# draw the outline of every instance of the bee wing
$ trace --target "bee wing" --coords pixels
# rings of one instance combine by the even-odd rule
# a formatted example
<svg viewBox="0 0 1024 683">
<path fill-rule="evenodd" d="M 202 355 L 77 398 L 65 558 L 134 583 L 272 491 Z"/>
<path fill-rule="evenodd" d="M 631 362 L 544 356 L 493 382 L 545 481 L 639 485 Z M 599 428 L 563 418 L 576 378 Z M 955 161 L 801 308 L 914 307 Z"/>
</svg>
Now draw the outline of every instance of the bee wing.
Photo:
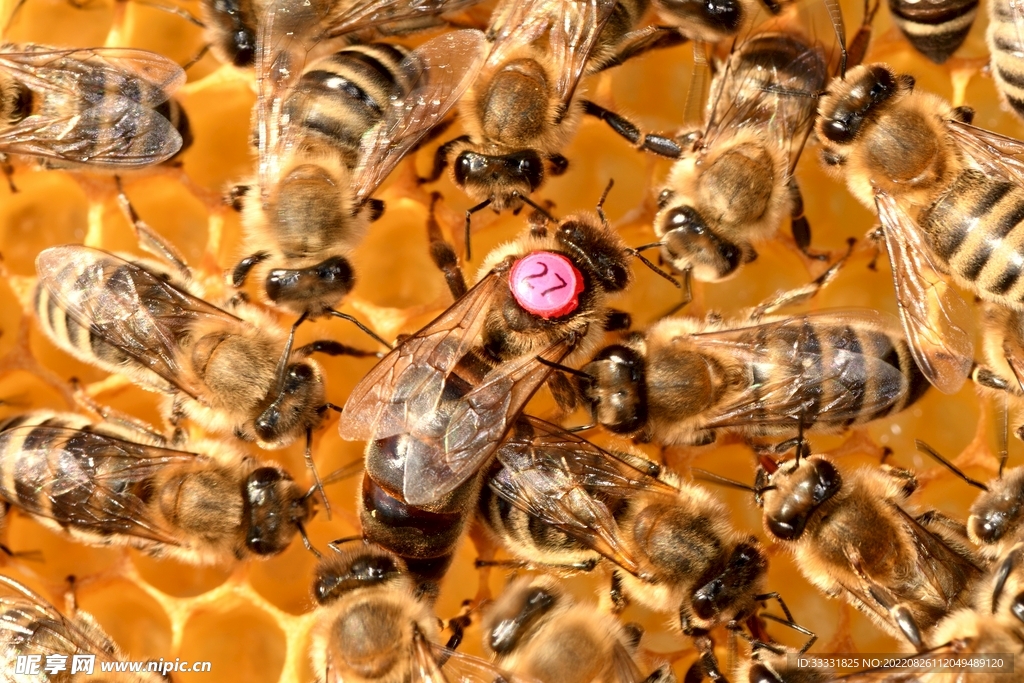
<svg viewBox="0 0 1024 683">
<path fill-rule="evenodd" d="M 949 546 L 944 539 L 929 530 L 899 506 L 895 507 L 912 535 L 919 559 L 918 567 L 920 572 L 928 581 L 936 594 L 942 597 L 950 611 L 959 607 L 967 607 L 964 591 L 960 591 L 960 595 L 946 593 L 941 574 L 954 574 L 954 584 L 962 586 L 974 586 L 982 574 L 982 569 Z"/>
<path fill-rule="evenodd" d="M 411 683 L 539 683 L 533 679 L 508 673 L 484 659 L 455 651 L 419 638 L 414 643 L 415 652 L 414 657 L 415 667 Z"/>
<path fill-rule="evenodd" d="M 116 648 L 109 638 L 97 628 L 89 628 L 88 624 L 65 616 L 40 595 L 8 576 L 0 574 L 0 647 L 9 643 L 16 643 L 17 654 L 53 654 L 53 643 L 63 643 L 62 653 L 83 653 L 96 654 L 101 660 L 109 660 Z M 40 646 L 46 647 L 46 651 L 41 651 Z"/>
<path fill-rule="evenodd" d="M 322 30 L 334 4 L 331 0 L 306 0 L 302 2 L 287 0 L 275 0 L 266 11 L 259 26 L 255 64 L 257 91 L 256 116 L 256 134 L 259 157 L 258 172 L 261 189 L 265 196 L 282 175 L 282 157 L 293 141 L 295 127 L 290 125 L 284 109 L 288 97 L 301 77 L 310 51 L 320 42 Z"/>
<path fill-rule="evenodd" d="M 499 4 L 494 11 L 487 36 L 491 43 L 491 48 L 486 61 L 487 66 L 494 67 L 501 64 L 518 48 L 530 44 L 544 36 L 551 26 L 553 19 L 550 0 L 524 0 L 504 2 Z"/>
<path fill-rule="evenodd" d="M 111 96 L 84 111 L 33 115 L 0 133 L 0 151 L 5 153 L 30 155 L 53 159 L 72 164 L 81 164 L 118 169 L 140 168 L 167 160 L 179 151 L 182 145 L 181 135 L 165 117 L 154 110 L 125 97 Z"/>
<path fill-rule="evenodd" d="M 639 565 L 622 539 L 622 534 L 604 499 L 627 499 L 644 491 L 659 490 L 675 494 L 675 489 L 644 473 L 590 442 L 549 423 L 523 415 L 515 431 L 498 450 L 497 456 L 503 467 L 489 481 L 491 488 L 504 499 L 538 519 L 583 543 L 633 574 L 639 573 Z"/>
<path fill-rule="evenodd" d="M 813 419 L 834 421 L 851 420 L 866 413 L 874 413 L 896 403 L 909 389 L 907 380 L 900 370 L 882 359 L 860 353 L 855 338 L 825 349 L 815 346 L 815 327 L 821 324 L 854 326 L 858 324 L 885 325 L 885 317 L 870 311 L 831 311 L 785 319 L 749 327 L 693 335 L 701 347 L 725 349 L 753 370 L 753 387 L 732 403 L 719 409 L 708 425 L 712 427 L 732 427 L 751 423 L 796 425 L 803 416 Z M 862 379 L 865 375 L 874 379 L 872 395 L 865 395 Z M 784 353 L 774 342 L 781 338 L 793 341 Z"/>
<path fill-rule="evenodd" d="M 0 69 L 26 85 L 37 95 L 57 95 L 76 98 L 95 104 L 112 96 L 135 102 L 146 107 L 154 107 L 166 101 L 173 92 L 185 83 L 186 75 L 178 64 L 157 54 L 143 50 L 124 48 L 94 48 L 90 49 L 25 51 L 17 52 L 0 51 Z"/>
<path fill-rule="evenodd" d="M 405 463 L 403 494 L 409 505 L 424 505 L 449 493 L 464 482 L 487 462 L 526 403 L 551 373 L 551 368 L 539 362 L 538 358 L 557 363 L 567 355 L 574 345 L 574 340 L 562 339 L 552 344 L 536 355 L 505 364 L 458 400 L 442 435 L 436 436 L 429 431 L 421 432 L 412 442 Z"/>
<path fill-rule="evenodd" d="M 815 44 L 802 52 L 789 64 L 775 64 L 763 59 L 758 70 L 747 69 L 743 80 L 733 73 L 734 58 L 726 60 L 723 70 L 712 86 L 704 142 L 709 145 L 720 136 L 734 134 L 737 128 L 752 128 L 760 130 L 778 147 L 789 155 L 791 171 L 795 166 L 811 128 L 816 112 L 817 95 L 825 86 L 828 80 L 828 59 L 821 45 Z M 817 82 L 818 88 L 808 88 L 811 82 Z"/>
<path fill-rule="evenodd" d="M 567 0 L 556 4 L 557 8 L 549 36 L 553 73 L 557 74 L 556 89 L 563 114 L 567 111 L 587 62 L 600 34 L 615 8 L 615 0 Z"/>
<path fill-rule="evenodd" d="M 59 304 L 69 317 L 92 334 L 115 347 L 139 364 L 194 398 L 200 394 L 202 383 L 183 362 L 180 340 L 197 321 L 205 319 L 220 319 L 234 326 L 242 322 L 230 314 L 186 292 L 154 273 L 106 252 L 86 247 L 70 245 L 46 249 L 35 259 L 39 283 Z"/>
<path fill-rule="evenodd" d="M 35 478 L 53 482 L 43 495 L 30 499 L 9 488 L 6 481 L 0 482 L 0 498 L 18 502 L 18 506 L 35 515 L 86 527 L 177 545 L 178 541 L 147 514 L 147 506 L 131 489 L 131 485 L 155 476 L 168 466 L 194 463 L 199 455 L 130 442 L 105 434 L 62 427 L 39 425 L 18 427 L 5 431 L 4 435 L 22 443 L 16 458 L 27 462 L 44 463 L 48 474 Z M 54 471 L 54 465 L 59 458 L 59 469 Z"/>
<path fill-rule="evenodd" d="M 973 364 L 973 315 L 960 295 L 947 281 L 942 268 L 935 260 L 928 246 L 920 236 L 920 230 L 913 220 L 891 196 L 882 192 L 876 192 L 876 204 L 883 229 L 893 275 L 898 307 L 906 337 L 918 366 L 931 383 L 944 393 L 955 393 L 966 379 Z"/>
<path fill-rule="evenodd" d="M 491 273 L 428 325 L 400 344 L 375 366 L 352 391 L 345 405 L 339 424 L 340 437 L 347 440 L 373 440 L 413 431 L 437 414 L 447 378 L 477 339 L 498 287 L 507 286 L 507 280 L 496 273 Z"/>
<path fill-rule="evenodd" d="M 480 2 L 480 0 L 357 0 L 353 2 L 335 3 L 335 10 L 325 21 L 324 35 L 329 38 L 339 37 L 345 34 L 367 29 L 378 29 L 387 24 L 420 18 L 428 18 L 466 8 Z"/>
<path fill-rule="evenodd" d="M 959 121 L 951 120 L 947 122 L 949 133 L 960 149 L 970 157 L 982 170 L 1020 184 L 1024 184 L 1024 162 L 1021 157 L 1024 156 L 1024 142 Z"/>
<path fill-rule="evenodd" d="M 392 98 L 383 121 L 361 139 L 358 164 L 354 174 L 353 183 L 358 202 L 364 200 L 372 194 L 404 156 L 419 142 L 428 131 L 441 122 L 474 79 L 482 64 L 485 40 L 481 31 L 463 30 L 444 34 L 422 45 L 408 56 L 398 68 L 401 73 L 413 75 L 413 82 L 406 97 L 402 99 Z"/>
<path fill-rule="evenodd" d="M 614 681 L 618 683 L 643 683 L 645 678 L 637 666 L 632 655 L 628 651 L 620 642 L 613 645 L 612 658 L 612 669 L 615 673 Z"/>
</svg>

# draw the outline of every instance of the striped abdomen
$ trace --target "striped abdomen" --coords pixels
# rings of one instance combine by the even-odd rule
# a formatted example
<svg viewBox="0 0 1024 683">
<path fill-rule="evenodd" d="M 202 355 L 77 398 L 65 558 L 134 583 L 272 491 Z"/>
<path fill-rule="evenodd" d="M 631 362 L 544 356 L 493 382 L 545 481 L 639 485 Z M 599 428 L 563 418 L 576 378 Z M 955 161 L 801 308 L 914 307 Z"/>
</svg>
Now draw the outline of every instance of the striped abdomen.
<svg viewBox="0 0 1024 683">
<path fill-rule="evenodd" d="M 372 43 L 347 47 L 317 62 L 304 73 L 285 104 L 285 109 L 293 125 L 301 126 L 300 144 L 320 148 L 325 147 L 342 156 L 348 168 L 354 167 L 357 161 L 360 141 L 363 135 L 383 119 L 392 97 L 405 95 L 418 73 L 404 73 L 399 66 L 408 53 L 405 49 L 383 43 Z"/>
<path fill-rule="evenodd" d="M 127 452 L 141 452 L 145 447 L 125 441 L 92 426 L 88 420 L 72 415 L 42 412 L 16 416 L 0 421 L 0 498 L 28 512 L 54 522 L 62 528 L 103 536 L 127 533 L 137 526 L 131 519 L 145 518 L 143 506 L 153 495 L 158 466 L 147 476 L 141 476 L 137 469 L 128 477 L 124 457 Z"/>
<path fill-rule="evenodd" d="M 51 291 L 51 287 L 57 287 L 62 293 L 73 292 L 83 300 L 90 297 L 97 298 L 104 288 L 116 288 L 130 278 L 122 278 L 117 275 L 124 266 L 116 270 L 108 277 L 102 268 L 92 264 L 87 265 L 71 262 L 50 285 L 42 282 L 35 289 L 34 306 L 40 326 L 55 345 L 86 363 L 97 366 L 109 372 L 126 374 L 134 381 L 142 383 L 158 391 L 172 393 L 177 390 L 171 384 L 132 358 L 121 349 L 107 341 L 103 326 L 92 324 L 87 326 L 80 323 Z"/>
<path fill-rule="evenodd" d="M 935 255 L 946 264 L 954 275 L 983 298 L 1006 305 L 1018 306 L 1024 299 L 1024 279 L 1021 274 L 1024 263 L 1024 228 L 1020 227 L 1024 219 L 1024 189 L 1013 183 L 992 177 L 973 169 L 962 172 L 940 197 L 920 214 L 918 221 Z"/>
<path fill-rule="evenodd" d="M 802 318 L 802 324 L 766 324 L 759 327 L 757 344 L 767 363 L 752 366 L 751 391 L 765 402 L 759 410 L 761 419 L 777 425 L 780 410 L 794 420 L 800 419 L 810 429 L 835 430 L 870 421 L 901 411 L 922 396 L 929 385 L 915 364 L 906 341 L 894 332 L 864 324 L 848 324 L 841 320 L 817 321 L 812 318 Z M 754 416 L 752 427 L 757 431 L 758 416 Z"/>
<path fill-rule="evenodd" d="M 989 4 L 989 25 L 987 29 L 987 40 L 990 52 L 992 75 L 999 91 L 1005 100 L 1020 117 L 1024 118 L 1024 42 L 1022 38 L 1024 26 L 1018 25 L 1019 8 L 1014 11 L 1015 0 L 992 0 Z"/>
<path fill-rule="evenodd" d="M 969 32 L 977 10 L 978 0 L 889 0 L 889 5 L 893 20 L 913 47 L 935 63 L 942 64 L 960 47 Z"/>
</svg>

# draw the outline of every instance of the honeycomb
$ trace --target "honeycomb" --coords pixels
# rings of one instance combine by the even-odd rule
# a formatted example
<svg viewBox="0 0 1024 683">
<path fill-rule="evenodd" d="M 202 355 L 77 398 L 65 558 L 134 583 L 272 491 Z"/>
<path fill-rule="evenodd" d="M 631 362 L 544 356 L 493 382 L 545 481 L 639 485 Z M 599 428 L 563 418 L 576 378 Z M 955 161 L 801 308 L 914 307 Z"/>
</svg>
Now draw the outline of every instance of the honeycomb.
<svg viewBox="0 0 1024 683">
<path fill-rule="evenodd" d="M 293 683 L 315 680 L 307 656 L 308 632 L 315 618 L 310 589 L 315 558 L 297 542 L 274 559 L 229 567 L 198 568 L 150 558 L 137 552 L 76 546 L 15 513 L 7 524 L 5 543 L 16 551 L 40 551 L 43 561 L 0 555 L 1 570 L 64 606 L 71 574 L 78 607 L 92 614 L 131 659 L 210 660 L 212 673 L 174 673 L 175 682 Z M 93 399 L 159 425 L 156 396 L 78 362 L 53 347 L 35 325 L 27 304 L 34 281 L 34 256 L 44 248 L 69 242 L 141 254 L 131 228 L 118 206 L 111 176 L 17 167 L 15 194 L 0 182 L 0 399 L 0 416 L 30 409 L 76 410 L 68 379 L 76 376 Z M 195 141 L 178 166 L 126 174 L 123 186 L 142 219 L 180 248 L 214 298 L 225 289 L 223 274 L 242 256 L 238 215 L 220 201 L 226 188 L 253 171 L 248 129 L 254 92 L 251 74 L 218 63 L 209 53 L 188 70 L 188 83 L 176 94 L 191 118 Z M 360 280 L 343 307 L 387 338 L 414 331 L 451 302 L 442 278 L 428 258 L 426 227 L 429 189 L 416 186 L 414 176 L 427 171 L 436 142 L 401 164 L 380 192 L 388 207 L 353 258 Z M 914 438 L 923 438 L 979 479 L 990 478 L 996 470 L 993 407 L 968 384 L 954 397 L 934 392 L 898 417 L 843 436 L 815 438 L 815 450 L 832 452 L 849 465 L 877 465 L 883 446 L 893 450 L 891 461 L 921 472 L 920 502 L 962 519 L 974 494 L 968 487 L 915 452 Z M 205 43 L 201 29 L 147 2 L 27 0 L 7 27 L 6 40 L 72 47 L 127 46 L 149 49 L 186 64 Z M 652 189 L 665 174 L 669 164 L 635 152 L 600 122 L 587 120 L 566 152 L 571 169 L 542 190 L 557 216 L 592 208 L 610 178 L 616 181 L 605 207 L 616 228 L 633 246 L 651 242 Z M 999 106 L 993 82 L 985 72 L 984 16 L 979 16 L 965 45 L 947 65 L 935 66 L 909 48 L 882 10 L 867 61 L 884 61 L 917 77 L 917 86 L 978 109 L 976 124 L 1011 135 L 1024 136 L 1020 124 Z M 633 118 L 647 130 L 671 132 L 681 125 L 692 65 L 692 48 L 685 46 L 644 56 L 589 83 L 592 98 Z M 782 592 L 797 621 L 819 635 L 814 651 L 894 652 L 899 646 L 853 609 L 816 593 L 800 576 L 785 551 L 771 545 L 770 586 Z M 802 285 L 823 267 L 800 259 L 784 237 L 760 249 L 761 257 L 731 282 L 696 287 L 689 313 L 739 311 L 779 290 Z M 862 237 L 874 218 L 820 171 L 813 146 L 802 157 L 798 171 L 817 248 L 841 253 L 848 237 Z M 869 251 L 858 251 L 833 284 L 808 305 L 812 307 L 869 307 L 896 313 L 891 281 L 884 259 L 877 270 L 868 269 Z M 436 605 L 439 617 L 454 618 L 465 599 L 500 592 L 505 572 L 474 570 L 473 559 L 493 551 L 475 537 L 464 541 Z M 688 641 L 671 633 L 667 617 L 630 606 L 622 617 L 647 627 L 640 658 L 643 669 L 671 661 L 680 678 L 696 657 Z M 702 452 L 646 447 L 647 453 L 677 467 L 696 466 L 751 482 L 753 473 L 748 449 L 732 444 Z M 334 539 L 357 533 L 354 503 L 358 476 L 327 486 L 334 513 L 329 521 L 322 510 L 307 528 L 312 542 L 321 549 Z M 635 327 L 645 325 L 674 304 L 680 295 L 663 280 L 639 267 L 636 285 L 614 305 L 632 313 Z M 321 474 L 360 459 L 361 444 L 340 441 L 333 419 L 315 438 L 314 457 Z M 523 217 L 482 213 L 474 219 L 473 253 L 481 255 L 523 229 Z M 373 359 L 323 358 L 329 400 L 341 405 Z M 342 320 L 321 320 L 300 328 L 299 344 L 324 337 L 368 348 L 373 342 Z M 470 201 L 445 179 L 435 186 L 445 196 L 438 218 L 452 241 L 461 246 L 461 219 Z M 748 494 L 721 488 L 736 525 L 762 536 L 759 514 Z M 301 481 L 309 478 L 299 445 L 259 456 L 278 461 Z M 593 601 L 607 584 L 602 576 L 576 576 L 568 584 L 577 596 Z M 849 30 L 861 20 L 861 3 L 844 2 Z M 541 394 L 529 412 L 552 416 L 551 397 Z M 479 653 L 480 635 L 475 620 L 462 647 Z M 797 647 L 803 638 L 774 626 L 773 636 Z M 715 636 L 725 658 L 736 645 L 722 632 Z M 197 2 L 160 1 L 198 15 Z M 1010 464 L 1020 462 L 1022 448 L 1012 443 Z M 5 0 L 0 16 L 10 17 L 15 0 Z M 611 436 L 595 434 L 599 443 L 612 443 Z"/>
</svg>

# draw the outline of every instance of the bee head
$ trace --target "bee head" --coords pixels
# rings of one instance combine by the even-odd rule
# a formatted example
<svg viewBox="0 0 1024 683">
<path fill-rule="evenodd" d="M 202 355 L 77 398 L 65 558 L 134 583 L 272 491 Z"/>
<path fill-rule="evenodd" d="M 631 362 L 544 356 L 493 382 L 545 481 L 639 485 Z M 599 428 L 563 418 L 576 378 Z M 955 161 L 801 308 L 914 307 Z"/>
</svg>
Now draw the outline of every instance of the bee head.
<svg viewBox="0 0 1024 683">
<path fill-rule="evenodd" d="M 628 286 L 632 279 L 632 273 L 626 248 L 618 236 L 589 213 L 583 213 L 565 218 L 558 224 L 555 234 L 556 240 L 581 270 L 589 274 L 605 292 L 612 293 L 622 291 Z"/>
<path fill-rule="evenodd" d="M 347 259 L 341 256 L 333 256 L 317 264 L 303 268 L 287 269 L 281 268 L 271 270 L 266 277 L 265 290 L 269 299 L 278 305 L 287 306 L 301 312 L 318 313 L 327 308 L 334 307 L 351 291 L 355 283 L 355 277 L 351 265 Z"/>
<path fill-rule="evenodd" d="M 852 143 L 860 134 L 865 123 L 873 117 L 895 97 L 913 89 L 914 79 L 910 76 L 896 74 L 884 65 L 861 65 L 849 71 L 844 81 L 833 81 L 834 91 L 825 96 L 819 109 L 818 134 L 827 141 L 841 145 Z"/>
<path fill-rule="evenodd" d="M 1024 468 L 1014 468 L 1006 473 L 1004 477 L 990 485 L 989 490 L 980 494 L 971 507 L 968 522 L 968 533 L 974 541 L 982 545 L 995 544 L 1009 534 L 1019 529 L 1024 513 Z"/>
<path fill-rule="evenodd" d="M 740 265 L 753 260 L 757 255 L 750 246 L 733 243 L 716 233 L 702 214 L 692 206 L 683 204 L 672 206 L 667 203 L 655 218 L 656 232 L 662 235 L 662 251 L 667 260 L 680 272 L 692 271 L 694 278 L 700 281 L 713 282 L 722 280 L 734 275 Z"/>
<path fill-rule="evenodd" d="M 399 559 L 390 553 L 372 545 L 361 544 L 347 551 L 342 551 L 322 561 L 316 570 L 313 588 L 314 599 L 321 605 L 330 604 L 345 594 L 360 588 L 380 585 L 405 575 L 405 568 Z"/>
<path fill-rule="evenodd" d="M 560 598 L 545 581 L 532 582 L 521 581 L 507 589 L 506 594 L 490 613 L 485 629 L 487 644 L 492 651 L 499 655 L 507 655 L 514 652 L 521 642 L 528 636 L 539 620 L 554 609 Z"/>
<path fill-rule="evenodd" d="M 545 175 L 544 162 L 536 151 L 528 149 L 505 155 L 489 155 L 466 149 L 458 154 L 453 165 L 453 177 L 456 184 L 479 202 L 490 198 L 492 207 L 497 211 L 520 208 L 522 202 L 520 197 L 528 196 L 543 183 Z"/>
<path fill-rule="evenodd" d="M 711 578 L 698 588 L 693 595 L 692 604 L 695 615 L 701 619 L 718 621 L 723 616 L 735 618 L 743 615 L 735 612 L 747 596 L 758 593 L 758 588 L 766 575 L 768 563 L 764 554 L 758 546 L 754 538 L 750 542 L 737 545 L 727 560 L 723 571 Z"/>
<path fill-rule="evenodd" d="M 307 498 L 287 473 L 275 467 L 262 467 L 253 471 L 246 479 L 243 485 L 244 517 L 247 529 L 246 544 L 251 551 L 259 555 L 273 555 L 281 552 L 288 546 L 301 525 L 312 516 L 311 501 Z"/>
<path fill-rule="evenodd" d="M 700 35 L 690 36 L 691 38 L 716 42 L 737 32 L 744 18 L 743 3 L 739 0 L 655 0 L 654 4 L 665 21 L 674 25 L 697 31 Z"/>
<path fill-rule="evenodd" d="M 590 405 L 591 414 L 604 427 L 615 433 L 633 433 L 643 428 L 647 421 L 647 393 L 644 358 L 631 348 L 621 345 L 612 345 L 605 348 L 588 364 L 581 369 L 586 376 L 576 376 L 577 388 Z"/>
<path fill-rule="evenodd" d="M 771 486 L 775 488 L 762 494 L 765 524 L 771 534 L 780 540 L 796 540 L 801 536 L 810 517 L 820 506 L 838 493 L 842 485 L 841 475 L 832 463 L 820 457 L 812 457 L 800 461 L 799 466 L 778 469 L 770 478 Z M 759 469 L 756 487 L 764 492 L 765 487 L 759 486 L 765 479 L 763 471 Z"/>
<path fill-rule="evenodd" d="M 289 364 L 284 371 L 284 376 L 279 393 L 270 392 L 266 400 L 266 405 L 254 421 L 255 433 L 259 440 L 265 443 L 280 443 L 297 432 L 316 426 L 310 423 L 310 415 L 319 415 L 318 408 L 324 405 L 324 390 L 322 378 L 318 371 L 309 361 Z"/>
</svg>

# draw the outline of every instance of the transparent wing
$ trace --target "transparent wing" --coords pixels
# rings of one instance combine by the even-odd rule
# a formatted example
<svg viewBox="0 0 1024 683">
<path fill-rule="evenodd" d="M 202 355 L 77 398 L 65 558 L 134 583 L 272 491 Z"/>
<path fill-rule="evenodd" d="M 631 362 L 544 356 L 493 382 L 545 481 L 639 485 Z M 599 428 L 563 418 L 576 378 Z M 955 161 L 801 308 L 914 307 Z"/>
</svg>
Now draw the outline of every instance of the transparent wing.
<svg viewBox="0 0 1024 683">
<path fill-rule="evenodd" d="M 816 112 L 817 94 L 824 90 L 829 78 L 828 56 L 824 46 L 818 43 L 804 44 L 793 39 L 792 50 L 766 49 L 748 46 L 749 41 L 740 44 L 725 63 L 712 85 L 703 142 L 710 147 L 718 137 L 734 135 L 737 129 L 755 129 L 788 154 L 791 168 L 795 166 L 811 129 Z M 751 40 L 758 39 L 756 33 Z"/>
<path fill-rule="evenodd" d="M 725 428 L 754 424 L 777 425 L 797 425 L 800 420 L 841 422 L 883 410 L 897 402 L 909 390 L 908 381 L 899 369 L 880 358 L 862 353 L 853 331 L 858 328 L 879 329 L 890 328 L 885 317 L 870 311 L 829 311 L 760 324 L 755 326 L 693 335 L 693 341 L 700 347 L 725 351 L 750 369 L 749 386 L 739 397 L 717 409 L 707 426 Z M 835 339 L 818 340 L 818 331 L 826 326 L 836 329 Z M 865 390 L 863 377 L 871 377 L 873 385 L 870 395 Z"/>
<path fill-rule="evenodd" d="M 180 289 L 159 275 L 103 251 L 81 246 L 64 246 L 46 249 L 35 259 L 39 282 L 60 305 L 69 317 L 92 334 L 118 349 L 142 367 L 153 372 L 192 397 L 199 396 L 203 382 L 189 370 L 190 364 L 183 362 L 183 341 L 197 321 L 216 320 L 233 327 L 242 323 L 238 318 Z"/>
<path fill-rule="evenodd" d="M 421 423 L 439 414 L 442 393 L 450 375 L 479 337 L 485 318 L 499 287 L 507 285 L 507 279 L 493 272 L 483 279 L 437 318 L 395 348 L 371 370 L 353 390 L 345 406 L 339 424 L 340 435 L 347 440 L 373 440 L 415 431 Z"/>
<path fill-rule="evenodd" d="M 974 586 L 982 575 L 982 569 L 967 558 L 949 547 L 943 538 L 933 533 L 905 511 L 897 507 L 906 526 L 911 532 L 919 561 L 918 568 L 921 574 L 926 578 L 936 594 L 942 597 L 950 611 L 959 608 L 969 606 L 967 591 L 962 591 L 958 594 L 948 594 L 945 590 L 942 575 L 953 575 L 953 584 L 961 586 Z"/>
<path fill-rule="evenodd" d="M 359 0 L 335 3 L 334 10 L 325 21 L 323 31 L 325 37 L 331 38 L 366 29 L 380 29 L 390 24 L 424 18 L 424 19 L 467 8 L 481 1 L 479 0 Z"/>
<path fill-rule="evenodd" d="M 644 683 L 645 678 L 637 666 L 632 656 L 620 642 L 613 645 L 612 660 L 612 669 L 615 673 L 614 681 L 618 683 Z"/>
<path fill-rule="evenodd" d="M 549 37 L 553 73 L 557 74 L 556 89 L 562 112 L 567 111 L 591 53 L 601 32 L 614 10 L 616 0 L 565 0 L 554 4 L 554 15 Z"/>
<path fill-rule="evenodd" d="M 973 364 L 973 317 L 969 308 L 960 295 L 946 280 L 941 266 L 936 262 L 913 220 L 892 197 L 882 192 L 876 192 L 876 204 L 882 225 L 893 274 L 898 307 L 905 334 L 916 362 L 924 375 L 941 391 L 948 394 L 956 392 L 966 379 Z"/>
<path fill-rule="evenodd" d="M 124 97 L 110 96 L 84 111 L 62 110 L 60 114 L 34 115 L 0 132 L 0 151 L 11 154 L 32 155 L 73 164 L 82 164 L 128 170 L 166 161 L 179 151 L 182 145 L 181 135 L 166 118 L 152 109 Z"/>
<path fill-rule="evenodd" d="M 94 104 L 108 97 L 122 98 L 150 108 L 161 104 L 187 80 L 183 69 L 173 61 L 149 51 L 127 48 L 95 48 L 91 49 L 63 50 L 0 51 L 0 70 L 28 86 L 36 96 L 57 95 L 79 99 Z"/>
<path fill-rule="evenodd" d="M 0 574 L 0 646 L 12 647 L 17 654 L 87 653 L 96 655 L 103 660 L 109 660 L 114 651 L 114 646 L 111 640 L 96 627 L 80 620 L 66 617 L 41 596 L 8 576 Z"/>
<path fill-rule="evenodd" d="M 545 35 L 551 28 L 554 17 L 550 0 L 504 0 L 494 11 L 487 36 L 492 46 L 486 61 L 487 66 L 494 67 L 503 63 L 517 49 L 538 40 Z"/>
<path fill-rule="evenodd" d="M 480 31 L 464 30 L 444 34 L 422 45 L 405 59 L 398 69 L 404 73 L 415 74 L 406 98 L 392 98 L 383 121 L 363 137 L 360 147 L 359 161 L 354 174 L 353 186 L 360 201 L 370 196 L 401 160 L 423 137 L 432 128 L 441 122 L 476 76 L 482 64 L 485 39 Z"/>
<path fill-rule="evenodd" d="M 456 402 L 443 434 L 438 438 L 431 434 L 421 432 L 412 442 L 405 466 L 403 490 L 406 501 L 412 505 L 422 505 L 446 495 L 464 482 L 487 462 L 526 403 L 551 373 L 551 368 L 539 362 L 538 357 L 557 364 L 574 348 L 575 340 L 563 339 L 552 344 L 537 354 L 504 364 Z M 442 458 L 414 457 L 417 453 L 430 454 L 441 452 Z"/>
<path fill-rule="evenodd" d="M 136 485 L 159 474 L 164 468 L 178 464 L 193 464 L 199 455 L 130 442 L 105 434 L 62 427 L 33 425 L 6 430 L 2 436 L 24 443 L 13 457 L 23 462 L 45 463 L 46 473 L 33 477 L 40 482 L 52 482 L 45 490 L 45 495 L 31 501 L 8 488 L 7 482 L 0 482 L 0 498 L 19 501 L 17 505 L 31 513 L 105 534 L 123 534 L 175 545 L 179 543 L 160 523 L 149 515 L 147 505 L 137 494 Z M 31 433 L 32 439 L 22 440 Z"/>
<path fill-rule="evenodd" d="M 414 657 L 415 667 L 411 683 L 538 683 L 535 679 L 511 674 L 499 668 L 490 662 L 481 658 L 451 650 L 434 643 L 429 643 L 420 638 L 414 645 L 417 651 Z"/>
<path fill-rule="evenodd" d="M 653 492 L 675 495 L 678 491 L 592 443 L 557 426 L 528 416 L 521 416 L 513 433 L 498 450 L 497 456 L 503 467 L 488 480 L 491 488 L 510 503 L 593 549 L 634 575 L 639 573 L 640 567 L 622 538 L 622 534 L 609 508 L 609 502 L 627 499 L 642 493 Z"/>
<path fill-rule="evenodd" d="M 307 0 L 303 2 L 288 0 L 275 0 L 267 10 L 259 27 L 255 64 L 257 88 L 256 119 L 256 133 L 259 156 L 258 173 L 264 200 L 282 173 L 282 159 L 292 140 L 292 129 L 283 109 L 288 96 L 300 78 L 311 50 L 320 42 L 321 32 L 332 10 L 333 0 Z"/>
<path fill-rule="evenodd" d="M 1024 184 L 1024 142 L 958 121 L 950 120 L 947 124 L 949 133 L 963 152 L 968 155 L 979 168 L 992 175 L 998 176 L 1019 184 Z"/>
</svg>

